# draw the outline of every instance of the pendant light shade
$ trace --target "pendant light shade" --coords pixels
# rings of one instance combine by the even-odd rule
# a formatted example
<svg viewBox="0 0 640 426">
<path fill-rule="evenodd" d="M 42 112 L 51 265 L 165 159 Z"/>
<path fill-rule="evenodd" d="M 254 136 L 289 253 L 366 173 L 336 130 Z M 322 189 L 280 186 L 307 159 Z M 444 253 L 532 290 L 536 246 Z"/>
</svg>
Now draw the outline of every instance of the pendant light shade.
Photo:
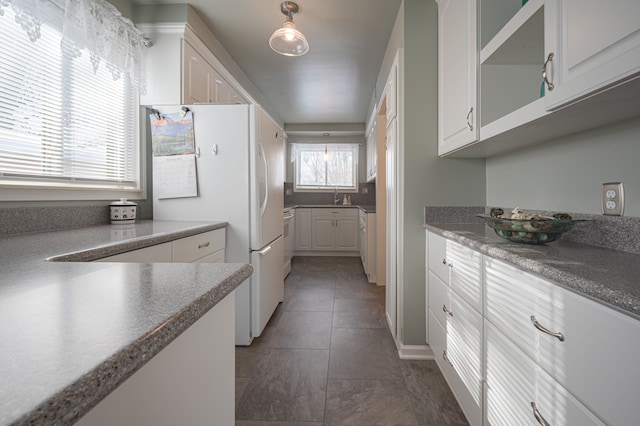
<svg viewBox="0 0 640 426">
<path fill-rule="evenodd" d="M 293 21 L 293 17 L 299 10 L 297 3 L 286 1 L 281 4 L 281 11 L 286 17 L 283 27 L 276 30 L 271 36 L 269 40 L 270 47 L 276 52 L 282 55 L 289 56 L 301 56 L 307 53 L 309 49 L 309 45 L 304 35 L 298 30 L 297 30 Z"/>
</svg>

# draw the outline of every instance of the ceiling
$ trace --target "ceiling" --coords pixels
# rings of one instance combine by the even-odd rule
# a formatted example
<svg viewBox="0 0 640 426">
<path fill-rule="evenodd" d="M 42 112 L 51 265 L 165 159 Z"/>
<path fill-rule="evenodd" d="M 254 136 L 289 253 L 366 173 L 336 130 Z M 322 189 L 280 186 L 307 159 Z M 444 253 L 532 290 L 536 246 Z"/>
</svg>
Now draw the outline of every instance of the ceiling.
<svg viewBox="0 0 640 426">
<path fill-rule="evenodd" d="M 300 10 L 293 20 L 297 27 L 306 37 L 310 46 L 309 53 L 300 57 L 286 57 L 273 52 L 268 45 L 269 36 L 283 24 L 285 17 L 280 10 L 281 0 L 132 0 L 133 4 L 188 3 L 192 5 L 217 38 L 264 97 L 280 115 L 285 124 L 314 123 L 364 123 L 385 51 L 402 0 L 297 0 Z"/>
</svg>

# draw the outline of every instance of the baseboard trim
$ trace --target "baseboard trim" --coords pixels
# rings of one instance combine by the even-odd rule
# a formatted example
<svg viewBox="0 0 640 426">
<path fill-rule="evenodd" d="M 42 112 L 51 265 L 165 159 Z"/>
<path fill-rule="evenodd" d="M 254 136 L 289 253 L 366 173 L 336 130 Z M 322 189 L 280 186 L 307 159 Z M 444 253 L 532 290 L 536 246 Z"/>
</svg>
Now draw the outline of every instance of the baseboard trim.
<svg viewBox="0 0 640 426">
<path fill-rule="evenodd" d="M 298 256 L 319 257 L 323 257 L 321 256 L 327 257 L 331 256 L 332 257 L 360 257 L 360 253 L 355 251 L 303 251 L 299 250 L 294 252 L 294 257 Z"/>
<path fill-rule="evenodd" d="M 398 352 L 400 359 L 411 360 L 434 360 L 435 358 L 433 351 L 429 345 L 408 345 L 400 344 Z"/>
</svg>

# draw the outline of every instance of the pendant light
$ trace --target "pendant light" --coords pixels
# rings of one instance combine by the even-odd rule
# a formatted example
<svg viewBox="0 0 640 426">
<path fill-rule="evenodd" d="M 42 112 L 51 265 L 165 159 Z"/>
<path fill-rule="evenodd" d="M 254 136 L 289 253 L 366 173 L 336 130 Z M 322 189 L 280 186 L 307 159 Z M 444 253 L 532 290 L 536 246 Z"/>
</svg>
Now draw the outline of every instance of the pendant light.
<svg viewBox="0 0 640 426">
<path fill-rule="evenodd" d="M 305 36 L 301 32 L 297 30 L 293 21 L 293 15 L 298 13 L 299 9 L 297 3 L 286 1 L 281 4 L 281 11 L 286 17 L 283 27 L 275 31 L 271 36 L 269 40 L 270 47 L 276 52 L 282 55 L 289 56 L 301 56 L 307 53 L 310 48 Z"/>
</svg>

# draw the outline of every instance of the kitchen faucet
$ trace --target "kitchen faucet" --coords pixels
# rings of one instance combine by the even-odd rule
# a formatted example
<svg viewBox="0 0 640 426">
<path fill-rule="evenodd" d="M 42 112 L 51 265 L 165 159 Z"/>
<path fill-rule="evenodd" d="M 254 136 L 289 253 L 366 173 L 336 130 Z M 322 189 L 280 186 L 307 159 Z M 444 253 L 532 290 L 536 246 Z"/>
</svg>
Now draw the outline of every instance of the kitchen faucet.
<svg viewBox="0 0 640 426">
<path fill-rule="evenodd" d="M 334 198 L 334 205 L 337 205 L 339 201 L 339 195 L 337 190 L 337 186 L 335 187 Z"/>
</svg>

